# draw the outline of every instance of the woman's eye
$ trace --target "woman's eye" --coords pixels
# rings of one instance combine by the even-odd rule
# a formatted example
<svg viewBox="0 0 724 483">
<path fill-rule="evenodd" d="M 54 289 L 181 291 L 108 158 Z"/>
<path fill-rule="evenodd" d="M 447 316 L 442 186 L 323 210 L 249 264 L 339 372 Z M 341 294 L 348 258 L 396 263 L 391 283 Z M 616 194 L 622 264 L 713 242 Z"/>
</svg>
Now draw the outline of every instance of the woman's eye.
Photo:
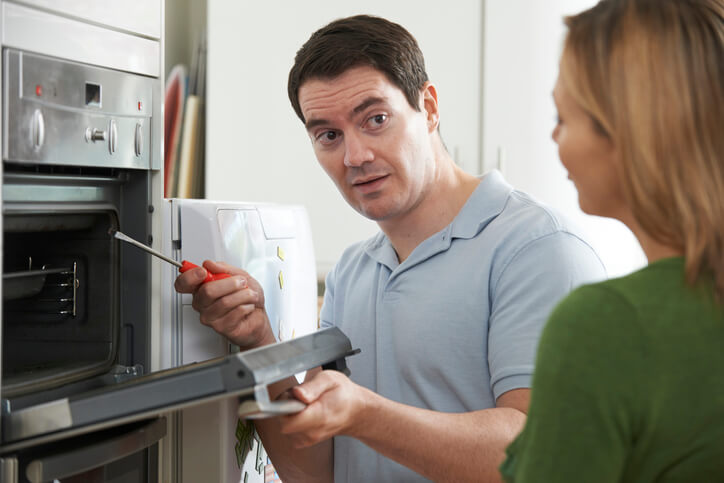
<svg viewBox="0 0 724 483">
<path fill-rule="evenodd" d="M 556 125 L 561 125 L 563 122 L 559 114 L 555 116 Z"/>
</svg>

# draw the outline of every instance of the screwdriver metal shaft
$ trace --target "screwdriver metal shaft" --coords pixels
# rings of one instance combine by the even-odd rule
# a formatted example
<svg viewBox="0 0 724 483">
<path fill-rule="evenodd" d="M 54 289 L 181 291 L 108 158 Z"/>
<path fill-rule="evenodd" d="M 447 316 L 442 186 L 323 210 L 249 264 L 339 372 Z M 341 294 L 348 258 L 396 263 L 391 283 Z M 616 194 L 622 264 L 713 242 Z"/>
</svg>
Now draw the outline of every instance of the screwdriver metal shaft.
<svg viewBox="0 0 724 483">
<path fill-rule="evenodd" d="M 182 263 L 172 259 L 153 249 L 139 242 L 134 239 L 129 237 L 123 233 L 112 228 L 109 229 L 109 233 L 116 238 L 129 243 L 159 258 L 180 268 L 184 267 Z"/>
</svg>

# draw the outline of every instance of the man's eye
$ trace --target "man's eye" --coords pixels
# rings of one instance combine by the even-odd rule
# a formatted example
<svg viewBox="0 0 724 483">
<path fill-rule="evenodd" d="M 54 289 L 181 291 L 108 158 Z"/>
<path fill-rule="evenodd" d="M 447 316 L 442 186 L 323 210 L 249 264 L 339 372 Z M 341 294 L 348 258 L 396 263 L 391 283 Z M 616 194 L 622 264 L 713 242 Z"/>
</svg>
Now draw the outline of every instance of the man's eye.
<svg viewBox="0 0 724 483">
<path fill-rule="evenodd" d="M 369 118 L 368 123 L 371 127 L 378 127 L 384 124 L 387 120 L 388 116 L 384 114 L 378 114 Z"/>
<path fill-rule="evenodd" d="M 338 133 L 330 130 L 331 131 L 325 131 L 319 135 L 317 136 L 317 140 L 323 144 L 330 144 L 334 142 L 338 137 Z"/>
</svg>

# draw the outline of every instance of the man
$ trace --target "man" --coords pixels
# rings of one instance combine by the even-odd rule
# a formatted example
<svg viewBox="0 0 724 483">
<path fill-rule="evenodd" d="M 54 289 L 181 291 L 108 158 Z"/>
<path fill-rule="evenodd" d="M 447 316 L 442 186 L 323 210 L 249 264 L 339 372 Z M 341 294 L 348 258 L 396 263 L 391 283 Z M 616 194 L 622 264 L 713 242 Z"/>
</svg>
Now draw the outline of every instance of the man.
<svg viewBox="0 0 724 483">
<path fill-rule="evenodd" d="M 351 206 L 380 225 L 379 235 L 348 248 L 327 278 L 321 325 L 340 327 L 363 352 L 348 360 L 352 379 L 333 371 L 312 371 L 301 386 L 291 379 L 275 385 L 272 396 L 295 397 L 309 405 L 300 413 L 254 423 L 283 481 L 487 481 L 500 479 L 497 471 L 506 447 L 523 426 L 528 405 L 530 380 L 539 332 L 556 301 L 581 282 L 604 278 L 603 266 L 591 248 L 567 228 L 560 218 L 505 183 L 498 172 L 479 179 L 462 171 L 449 156 L 439 134 L 438 92 L 425 73 L 423 57 L 414 38 L 400 26 L 377 17 L 357 16 L 336 21 L 314 33 L 298 53 L 289 77 L 289 97 L 310 137 L 317 159 Z M 194 295 L 194 304 L 203 322 L 245 349 L 274 342 L 259 284 L 241 269 L 206 261 L 205 269 L 233 273 L 234 277 L 200 286 L 206 271 L 198 268 L 178 277 L 176 289 Z"/>
</svg>

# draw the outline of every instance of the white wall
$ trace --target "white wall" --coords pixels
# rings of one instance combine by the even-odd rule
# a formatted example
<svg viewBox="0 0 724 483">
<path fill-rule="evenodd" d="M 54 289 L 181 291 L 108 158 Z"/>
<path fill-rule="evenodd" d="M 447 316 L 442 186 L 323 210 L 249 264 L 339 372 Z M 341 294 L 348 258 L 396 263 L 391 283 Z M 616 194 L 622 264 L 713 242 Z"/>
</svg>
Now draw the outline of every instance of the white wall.
<svg viewBox="0 0 724 483">
<path fill-rule="evenodd" d="M 208 0 L 209 24 L 206 197 L 211 200 L 270 201 L 305 204 L 310 215 L 318 269 L 321 275 L 333 265 L 345 247 L 375 233 L 377 226 L 350 209 L 316 161 L 307 134 L 291 108 L 286 91 L 287 76 L 296 52 L 314 31 L 335 18 L 361 13 L 380 15 L 402 24 L 417 38 L 425 57 L 429 76 L 438 87 L 441 107 L 441 132 L 451 154 L 467 171 L 480 172 L 480 99 L 482 2 L 478 0 L 458 0 L 447 2 L 411 0 L 325 1 L 321 0 L 246 2 L 234 0 Z"/>
<path fill-rule="evenodd" d="M 610 276 L 621 275 L 643 265 L 645 258 L 633 235 L 625 226 L 617 221 L 584 215 L 578 207 L 577 194 L 558 158 L 555 144 L 550 137 L 555 121 L 555 110 L 551 95 L 558 69 L 558 61 L 565 31 L 562 16 L 581 11 L 595 4 L 595 0 L 486 0 L 485 5 L 484 37 L 483 128 L 483 157 L 485 170 L 499 168 L 514 186 L 557 208 L 573 218 L 588 234 L 588 239 L 602 258 Z"/>
</svg>

